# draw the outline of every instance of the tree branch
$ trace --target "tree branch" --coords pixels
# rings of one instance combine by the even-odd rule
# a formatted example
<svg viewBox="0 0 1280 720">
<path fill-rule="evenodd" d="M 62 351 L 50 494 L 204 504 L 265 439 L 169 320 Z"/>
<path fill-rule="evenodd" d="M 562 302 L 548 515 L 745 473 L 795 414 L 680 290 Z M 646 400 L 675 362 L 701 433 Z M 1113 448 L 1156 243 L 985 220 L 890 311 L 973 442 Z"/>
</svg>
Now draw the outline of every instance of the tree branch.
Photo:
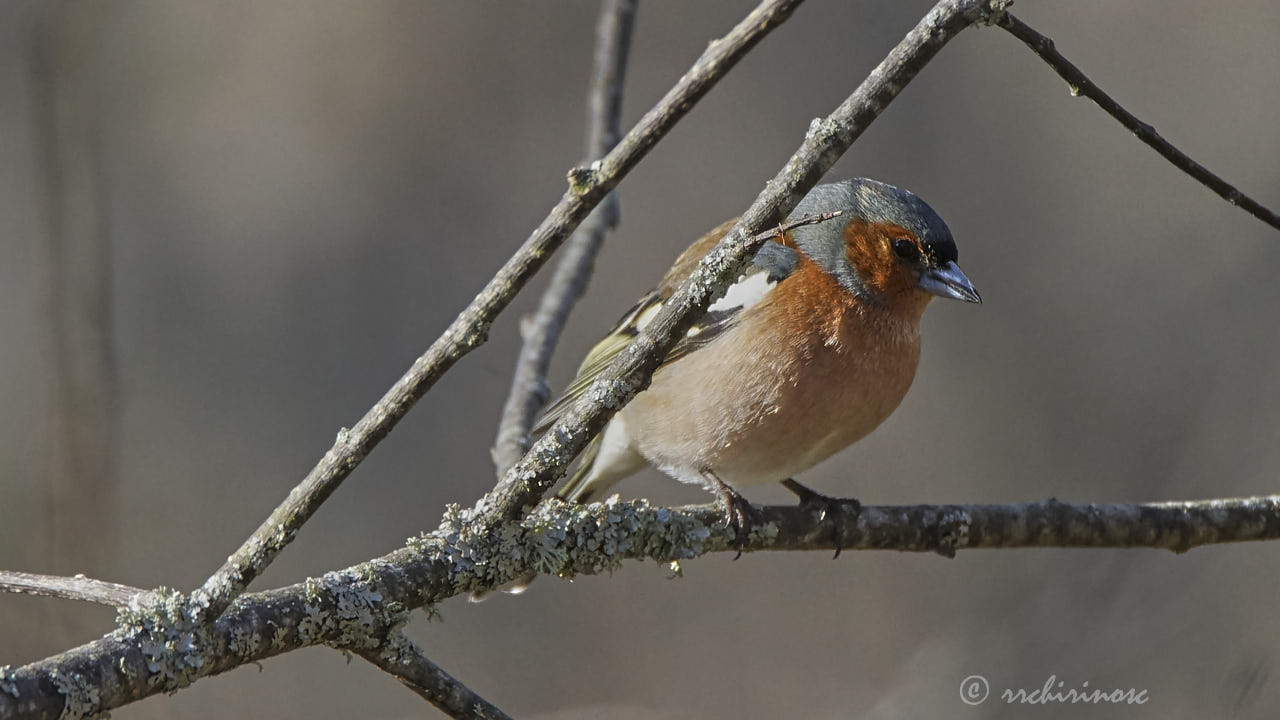
<svg viewBox="0 0 1280 720">
<path fill-rule="evenodd" d="M 1276 229 L 1280 229 L 1280 216 L 1246 195 L 1229 183 L 1195 161 L 1163 138 L 1155 129 L 1126 110 L 1094 83 L 1056 49 L 1053 40 L 1041 34 L 1008 12 L 998 17 L 997 24 L 1023 42 L 1067 82 L 1073 95 L 1082 95 L 1090 99 L 1173 165 L 1216 193 L 1229 203 L 1238 206 L 1256 218 Z"/>
<path fill-rule="evenodd" d="M 428 658 L 414 643 L 401 633 L 395 633 L 381 649 L 361 649 L 354 651 L 367 661 L 393 676 L 411 690 L 451 717 L 461 720 L 511 720 L 506 713 L 458 681 Z"/>
<path fill-rule="evenodd" d="M 662 358 L 715 296 L 722 293 L 757 247 L 751 237 L 767 226 L 779 224 L 880 113 L 950 39 L 974 22 L 988 20 L 1008 3 L 1004 0 L 942 0 L 926 15 L 832 114 L 811 124 L 804 142 L 727 235 L 712 249 L 655 318 L 617 358 L 559 423 L 540 439 L 476 507 L 508 518 L 517 516 L 523 508 L 535 505 L 615 412 L 645 387 Z"/>
<path fill-rule="evenodd" d="M 562 242 L 587 215 L 680 119 L 762 38 L 783 22 L 802 0 L 765 0 L 725 37 L 712 43 L 694 65 L 605 158 L 588 168 L 570 172 L 570 189 L 533 233 L 446 330 L 353 428 L 341 430 L 334 445 L 289 496 L 192 596 L 193 611 L 208 619 L 217 618 L 292 540 L 298 530 L 343 481 L 452 365 L 485 341 L 489 325 Z"/>
<path fill-rule="evenodd" d="M 493 458 L 499 478 L 528 450 L 530 430 L 538 413 L 549 398 L 546 376 L 552 355 L 571 310 L 585 290 L 606 231 L 616 226 L 618 213 L 616 193 L 611 193 L 568 240 L 554 274 L 534 314 L 521 322 L 521 333 L 524 341 L 513 376 L 512 386 L 504 408 L 493 452 Z M 593 69 L 588 101 L 587 137 L 585 155 L 587 165 L 605 155 L 617 144 L 620 131 L 623 85 L 636 8 L 635 0 L 604 0 L 597 29 Z"/>
<path fill-rule="evenodd" d="M 124 585 L 88 578 L 82 575 L 71 577 L 44 575 L 0 570 L 0 592 L 17 593 L 84 601 L 114 606 L 118 608 L 128 607 L 133 600 L 148 591 Z"/>
<path fill-rule="evenodd" d="M 380 637 L 394 637 L 413 609 L 479 590 L 492 589 L 531 572 L 568 576 L 616 570 L 624 560 L 682 561 L 713 552 L 736 552 L 735 533 L 724 525 L 723 510 L 716 505 L 658 508 L 641 499 L 622 503 L 615 497 L 604 503 L 572 506 L 550 499 L 518 522 L 496 520 L 482 513 L 450 507 L 440 528 L 385 556 L 288 587 L 243 596 L 211 626 L 196 621 L 183 594 L 155 591 L 121 614 L 121 629 L 103 638 L 21 668 L 0 667 L 0 718 L 74 718 L 108 710 L 157 693 L 175 691 L 196 680 L 302 647 L 327 644 L 360 653 L 381 648 Z M 1205 544 L 1280 539 L 1280 496 L 1270 496 L 1169 503 L 1102 505 L 1046 502 L 1000 505 L 932 505 L 847 507 L 822 519 L 805 506 L 768 506 L 747 540 L 746 551 L 849 550 L 892 550 L 951 554 L 960 549 L 1032 547 L 1159 548 L 1181 552 Z"/>
</svg>

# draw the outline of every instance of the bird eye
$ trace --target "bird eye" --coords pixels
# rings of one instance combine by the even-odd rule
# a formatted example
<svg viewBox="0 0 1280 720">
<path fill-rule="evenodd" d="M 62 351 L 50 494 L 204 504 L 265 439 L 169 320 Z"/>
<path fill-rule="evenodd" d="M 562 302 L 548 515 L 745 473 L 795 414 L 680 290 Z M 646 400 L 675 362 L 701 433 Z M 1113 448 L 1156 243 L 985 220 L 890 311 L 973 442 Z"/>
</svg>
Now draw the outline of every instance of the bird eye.
<svg viewBox="0 0 1280 720">
<path fill-rule="evenodd" d="M 913 260 L 917 258 L 919 254 L 919 250 L 912 240 L 905 238 L 900 238 L 892 241 L 892 247 L 896 255 L 900 258 L 906 260 Z"/>
</svg>

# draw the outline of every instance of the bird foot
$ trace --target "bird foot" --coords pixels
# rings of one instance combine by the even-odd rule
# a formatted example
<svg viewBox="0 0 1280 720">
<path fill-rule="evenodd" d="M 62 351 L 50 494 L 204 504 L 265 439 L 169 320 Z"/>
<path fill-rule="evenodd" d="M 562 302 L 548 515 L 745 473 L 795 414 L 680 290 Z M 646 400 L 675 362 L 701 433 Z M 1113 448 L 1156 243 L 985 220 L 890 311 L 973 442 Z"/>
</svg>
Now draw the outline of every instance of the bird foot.
<svg viewBox="0 0 1280 720">
<path fill-rule="evenodd" d="M 821 494 L 799 483 L 793 479 L 788 478 L 780 483 L 799 498 L 801 506 L 817 510 L 820 523 L 830 515 L 833 520 L 836 549 L 832 559 L 838 558 L 842 551 L 844 536 L 844 510 L 852 510 L 855 515 L 861 510 L 861 503 L 855 498 L 835 498 Z"/>
<path fill-rule="evenodd" d="M 760 512 L 742 495 L 709 470 L 701 473 L 708 481 L 725 507 L 726 525 L 735 531 L 734 547 L 738 550 L 733 560 L 739 559 L 742 555 L 755 520 L 760 519 Z"/>
</svg>

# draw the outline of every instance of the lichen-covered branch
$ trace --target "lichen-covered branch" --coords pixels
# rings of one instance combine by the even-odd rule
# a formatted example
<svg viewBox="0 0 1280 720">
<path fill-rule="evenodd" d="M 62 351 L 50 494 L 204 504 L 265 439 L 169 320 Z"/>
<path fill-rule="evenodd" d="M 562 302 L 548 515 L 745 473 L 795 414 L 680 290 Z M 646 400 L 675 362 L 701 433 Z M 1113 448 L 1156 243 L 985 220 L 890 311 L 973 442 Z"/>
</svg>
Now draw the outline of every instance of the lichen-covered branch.
<svg viewBox="0 0 1280 720">
<path fill-rule="evenodd" d="M 402 633 L 396 633 L 378 649 L 363 648 L 355 651 L 361 657 L 394 677 L 411 690 L 451 717 L 461 720 L 511 720 L 506 713 L 458 681 L 428 658 L 413 642 Z"/>
<path fill-rule="evenodd" d="M 118 608 L 127 607 L 133 600 L 146 592 L 141 589 L 115 583 L 87 578 L 82 575 L 71 577 L 46 575 L 0 570 L 0 593 L 17 593 L 84 601 L 114 606 Z"/>
<path fill-rule="evenodd" d="M 1004 13 L 996 23 L 1022 41 L 1067 82 L 1072 94 L 1087 97 L 1172 164 L 1232 204 L 1240 207 L 1261 221 L 1280 231 L 1280 216 L 1245 194 L 1229 183 L 1195 161 L 1166 140 L 1149 124 L 1142 121 L 1124 108 L 1094 83 L 1056 49 L 1054 42 L 1009 13 Z"/>
<path fill-rule="evenodd" d="M 388 555 L 288 587 L 241 596 L 213 626 L 198 622 L 183 594 L 160 590 L 120 614 L 120 629 L 103 638 L 21 668 L 0 667 L 0 718 L 80 718 L 162 692 L 178 690 L 196 680 L 305 646 L 332 645 L 364 655 L 385 648 L 380 638 L 394 637 L 414 609 L 479 590 L 490 590 L 531 572 L 569 576 L 615 570 L 626 560 L 680 561 L 736 549 L 734 532 L 725 526 L 722 508 L 712 505 L 677 508 L 656 507 L 643 500 L 624 502 L 615 497 L 604 503 L 571 506 L 551 499 L 517 522 L 451 506 L 438 530 L 415 539 Z M 1053 500 L 1029 504 L 868 506 L 822 517 L 806 506 L 766 506 L 747 541 L 746 551 L 887 550 L 952 554 L 963 549 L 1032 547 L 1153 548 L 1182 552 L 1204 544 L 1280 539 L 1280 495 L 1190 502 L 1104 505 L 1066 503 Z"/>
<path fill-rule="evenodd" d="M 539 440 L 476 507 L 511 518 L 538 502 L 615 411 L 647 386 L 652 373 L 698 315 L 733 280 L 756 247 L 753 237 L 765 228 L 780 223 L 881 112 L 950 39 L 974 22 L 989 21 L 1005 7 L 1008 0 L 942 0 L 925 16 L 832 114 L 812 123 L 801 146 L 768 184 L 730 232 L 710 251 L 676 293 L 664 303 L 661 313 L 635 338 L 560 422 Z"/>
<path fill-rule="evenodd" d="M 561 252 L 560 260 L 535 312 L 521 322 L 522 348 L 517 360 L 510 392 L 503 411 L 493 451 L 493 458 L 499 478 L 528 450 L 530 430 L 538 413 L 550 397 L 546 377 L 552 356 L 570 312 L 585 290 L 606 232 L 617 224 L 617 193 L 611 193 L 587 218 L 570 238 Z M 622 91 L 636 8 L 635 0 L 604 0 L 596 33 L 596 45 L 588 102 L 587 135 L 585 155 L 588 164 L 606 155 L 618 142 L 623 95 Z"/>
<path fill-rule="evenodd" d="M 449 368 L 485 341 L 490 324 L 549 257 L 588 214 L 652 148 L 750 49 L 787 18 L 802 0 L 765 0 L 726 36 L 712 43 L 679 81 L 602 160 L 570 173 L 570 188 L 545 219 L 448 328 L 353 428 L 340 430 L 333 446 L 280 506 L 276 508 L 245 543 L 192 596 L 194 611 L 208 619 L 216 618 L 283 549 L 317 509 Z"/>
</svg>

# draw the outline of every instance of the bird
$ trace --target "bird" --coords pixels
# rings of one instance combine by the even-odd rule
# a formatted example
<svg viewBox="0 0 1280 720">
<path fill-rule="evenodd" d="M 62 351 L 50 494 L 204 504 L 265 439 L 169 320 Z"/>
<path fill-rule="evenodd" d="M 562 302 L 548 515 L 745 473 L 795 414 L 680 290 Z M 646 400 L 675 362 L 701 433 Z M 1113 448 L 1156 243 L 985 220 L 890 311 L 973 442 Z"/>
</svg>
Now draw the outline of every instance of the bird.
<svg viewBox="0 0 1280 720">
<path fill-rule="evenodd" d="M 742 541 L 753 511 L 740 489 L 780 481 L 805 502 L 839 502 L 799 484 L 794 477 L 862 438 L 884 422 L 903 400 L 915 376 L 920 352 L 920 323 L 923 312 L 935 296 L 981 304 L 980 295 L 958 265 L 957 247 L 948 226 L 926 202 L 910 191 L 863 177 L 816 186 L 796 206 L 792 218 L 840 212 L 835 219 L 794 228 L 763 244 L 744 271 L 667 354 L 646 388 L 618 411 L 584 451 L 576 469 L 555 495 L 566 503 L 587 503 L 599 499 L 622 479 L 650 465 L 678 481 L 700 485 L 718 497 Z M 733 227 L 736 219 L 721 224 L 689 245 L 655 289 L 641 298 L 589 352 L 564 394 L 546 409 L 534 432 L 545 432 L 559 420 L 617 355 L 653 319 L 702 258 Z"/>
</svg>

